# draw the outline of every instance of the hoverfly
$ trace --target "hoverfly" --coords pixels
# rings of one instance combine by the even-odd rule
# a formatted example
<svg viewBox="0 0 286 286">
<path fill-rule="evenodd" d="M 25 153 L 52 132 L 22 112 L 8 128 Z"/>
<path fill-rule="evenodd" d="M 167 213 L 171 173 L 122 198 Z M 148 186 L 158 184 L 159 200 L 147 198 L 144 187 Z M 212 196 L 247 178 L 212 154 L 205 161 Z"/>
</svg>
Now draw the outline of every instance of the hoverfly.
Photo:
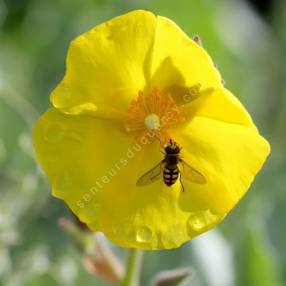
<svg viewBox="0 0 286 286">
<path fill-rule="evenodd" d="M 194 183 L 201 184 L 206 184 L 206 178 L 198 171 L 185 162 L 180 156 L 181 147 L 174 141 L 170 139 L 168 144 L 164 149 L 165 158 L 150 170 L 139 178 L 136 184 L 138 186 L 143 186 L 154 182 L 161 178 L 163 174 L 163 179 L 164 183 L 168 186 L 172 186 L 177 180 L 180 176 L 180 181 L 182 188 L 182 192 L 184 189 L 181 179 L 182 176 L 190 181 Z"/>
</svg>

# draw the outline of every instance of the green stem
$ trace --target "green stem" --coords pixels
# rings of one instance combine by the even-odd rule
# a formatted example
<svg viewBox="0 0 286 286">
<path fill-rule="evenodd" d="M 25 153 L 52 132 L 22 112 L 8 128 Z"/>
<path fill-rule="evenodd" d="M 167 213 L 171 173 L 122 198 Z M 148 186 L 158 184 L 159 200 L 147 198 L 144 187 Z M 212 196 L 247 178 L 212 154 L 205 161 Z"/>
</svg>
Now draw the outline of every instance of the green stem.
<svg viewBox="0 0 286 286">
<path fill-rule="evenodd" d="M 135 249 L 130 249 L 129 251 L 128 260 L 127 262 L 125 276 L 122 281 L 120 285 L 123 286 L 139 286 L 140 273 L 141 269 L 141 265 L 143 253 L 142 251 Z"/>
</svg>

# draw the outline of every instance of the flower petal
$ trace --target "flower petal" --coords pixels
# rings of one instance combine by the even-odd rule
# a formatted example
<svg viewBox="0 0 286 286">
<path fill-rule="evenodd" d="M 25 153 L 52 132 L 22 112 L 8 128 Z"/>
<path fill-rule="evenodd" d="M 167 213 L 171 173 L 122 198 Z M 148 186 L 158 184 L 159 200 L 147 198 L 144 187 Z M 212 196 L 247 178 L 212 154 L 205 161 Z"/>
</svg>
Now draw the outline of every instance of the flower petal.
<svg viewBox="0 0 286 286">
<path fill-rule="evenodd" d="M 173 22 L 163 17 L 157 17 L 149 12 L 138 10 L 112 19 L 95 27 L 91 30 L 75 39 L 70 46 L 67 59 L 67 70 L 64 78 L 51 95 L 51 100 L 54 106 L 68 114 L 94 114 L 101 117 L 116 118 L 123 118 L 131 99 L 135 98 L 140 90 L 145 90 L 147 94 L 154 87 L 163 88 L 190 87 L 199 83 L 203 89 L 210 87 L 214 88 L 221 87 L 221 78 L 207 53 L 196 43 L 192 40 Z"/>
<path fill-rule="evenodd" d="M 106 117 L 122 117 L 122 112 L 126 110 L 130 102 L 130 99 L 136 97 L 139 90 L 143 90 L 146 83 L 146 58 L 150 51 L 152 45 L 155 28 L 156 18 L 152 13 L 139 10 L 112 19 L 95 27 L 88 32 L 80 36 L 73 41 L 70 46 L 67 59 L 67 68 L 65 76 L 63 80 L 52 93 L 51 100 L 55 107 L 69 114 L 94 114 Z"/>
<path fill-rule="evenodd" d="M 120 127 L 116 121 L 98 119 L 92 116 L 80 115 L 76 116 L 64 114 L 55 109 L 51 109 L 41 117 L 34 128 L 33 141 L 37 157 L 52 183 L 53 195 L 64 200 L 81 221 L 85 222 L 94 230 L 103 231 L 113 242 L 126 247 L 134 247 L 146 249 L 167 249 L 177 247 L 197 234 L 190 227 L 190 220 L 204 221 L 205 230 L 215 225 L 224 217 L 225 213 L 213 213 L 203 205 L 201 195 L 190 195 L 189 186 L 185 193 L 181 193 L 181 187 L 179 182 L 170 188 L 165 186 L 161 180 L 143 187 L 136 187 L 136 182 L 139 177 L 163 159 L 157 142 L 148 144 L 148 139 L 140 145 L 132 145 L 132 139 Z M 193 197 L 191 202 L 195 207 L 186 207 L 183 202 L 189 206 L 186 201 L 189 196 Z M 200 194 L 209 192 L 200 190 Z M 213 200 L 221 198 L 219 196 Z"/>
<path fill-rule="evenodd" d="M 162 159 L 159 144 L 155 142 L 149 144 L 148 139 L 140 145 L 132 143 L 133 137 L 126 134 L 116 121 L 99 119 L 92 116 L 82 115 L 67 115 L 55 109 L 51 109 L 42 116 L 35 126 L 33 133 L 33 142 L 37 157 L 42 167 L 52 182 L 52 191 L 53 195 L 64 200 L 81 221 L 85 222 L 94 230 L 103 231 L 110 239 L 119 244 L 128 247 L 136 247 L 148 249 L 169 248 L 175 247 L 188 239 L 184 223 L 185 212 L 177 208 L 176 199 L 180 193 L 180 188 L 177 184 L 173 189 L 165 187 L 161 180 L 153 184 L 140 188 L 136 187 L 136 181 L 142 174 L 150 169 Z"/>
<path fill-rule="evenodd" d="M 51 109 L 42 116 L 34 127 L 33 136 L 33 142 L 37 157 L 42 167 L 51 180 L 53 187 L 53 195 L 66 201 L 75 213 L 79 215 L 82 220 L 87 223 L 93 222 L 96 217 L 96 208 L 89 213 L 87 212 L 87 208 L 81 208 L 81 204 L 91 201 L 90 208 L 94 207 L 94 202 L 96 201 L 101 189 L 106 189 L 113 188 L 119 183 L 118 178 L 124 177 L 126 190 L 120 191 L 121 197 L 118 194 L 118 200 L 124 197 L 124 191 L 129 192 L 136 183 L 137 169 L 130 169 L 128 164 L 128 158 L 121 161 L 121 157 L 134 156 L 126 154 L 133 138 L 127 135 L 117 121 L 100 119 L 91 116 L 83 115 L 67 115 L 55 109 Z M 112 175 L 108 174 L 111 169 L 116 174 L 115 178 L 111 180 Z M 116 176 L 119 171 L 121 176 Z M 114 203 L 114 197 L 110 200 Z"/>
<path fill-rule="evenodd" d="M 256 128 L 250 116 L 246 110 L 240 102 L 231 92 L 224 88 L 219 88 L 215 89 L 212 89 L 203 93 L 197 98 L 193 101 L 188 99 L 188 96 L 185 96 L 186 101 L 190 101 L 190 103 L 182 106 L 183 112 L 186 119 L 190 120 L 194 118 L 194 116 L 204 117 L 212 119 L 229 123 L 252 126 L 255 130 Z"/>
<path fill-rule="evenodd" d="M 180 199 L 179 203 L 182 209 L 193 214 L 190 218 L 189 225 L 192 231 L 192 236 L 204 231 L 209 228 L 209 223 L 210 214 L 219 216 L 221 219 L 229 212 L 247 191 L 255 176 L 258 173 L 270 151 L 269 143 L 251 126 L 238 125 L 201 117 L 195 117 L 188 125 L 181 129 L 173 132 L 174 139 L 183 146 L 182 153 L 184 160 L 205 176 L 207 183 L 203 185 L 194 184 L 183 179 L 186 191 Z"/>
<path fill-rule="evenodd" d="M 156 31 L 152 51 L 152 56 L 150 72 L 151 76 L 151 87 L 167 88 L 171 86 L 186 87 L 191 87 L 200 83 L 202 88 L 203 89 L 211 87 L 216 88 L 221 86 L 221 79 L 220 75 L 206 51 L 191 39 L 172 21 L 164 17 L 158 16 L 157 19 Z"/>
</svg>

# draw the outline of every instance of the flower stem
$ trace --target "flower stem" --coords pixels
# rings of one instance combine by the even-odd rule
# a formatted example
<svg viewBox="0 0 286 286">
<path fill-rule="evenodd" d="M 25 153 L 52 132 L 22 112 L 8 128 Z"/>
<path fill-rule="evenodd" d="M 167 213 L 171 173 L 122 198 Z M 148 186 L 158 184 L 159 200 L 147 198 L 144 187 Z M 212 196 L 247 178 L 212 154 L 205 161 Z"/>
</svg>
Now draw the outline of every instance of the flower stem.
<svg viewBox="0 0 286 286">
<path fill-rule="evenodd" d="M 139 286 L 140 275 L 142 258 L 143 256 L 143 252 L 139 250 L 135 249 L 130 249 L 129 251 L 128 260 L 127 262 L 125 276 L 122 281 L 120 285 L 121 286 Z"/>
</svg>

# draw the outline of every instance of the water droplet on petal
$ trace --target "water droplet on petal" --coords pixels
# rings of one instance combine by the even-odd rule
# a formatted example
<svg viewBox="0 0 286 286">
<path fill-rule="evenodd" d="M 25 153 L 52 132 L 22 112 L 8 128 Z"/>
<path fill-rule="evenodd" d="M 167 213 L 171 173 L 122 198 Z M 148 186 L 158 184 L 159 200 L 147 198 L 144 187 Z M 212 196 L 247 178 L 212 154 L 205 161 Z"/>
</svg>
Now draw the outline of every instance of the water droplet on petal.
<svg viewBox="0 0 286 286">
<path fill-rule="evenodd" d="M 48 127 L 45 134 L 45 138 L 47 141 L 54 142 L 60 141 L 63 137 L 64 136 L 64 132 L 63 128 L 60 124 L 54 123 L 53 123 L 48 126 Z"/>
<path fill-rule="evenodd" d="M 212 225 L 216 224 L 220 219 L 220 217 L 212 213 L 210 209 L 198 212 L 191 214 L 188 220 L 188 227 L 189 227 L 191 231 L 198 232 L 200 232 L 209 227 Z"/>
<path fill-rule="evenodd" d="M 137 242 L 144 243 L 146 243 L 151 241 L 153 237 L 153 233 L 151 229 L 147 227 L 143 226 L 141 227 L 139 227 L 136 232 L 136 238 Z"/>
</svg>

